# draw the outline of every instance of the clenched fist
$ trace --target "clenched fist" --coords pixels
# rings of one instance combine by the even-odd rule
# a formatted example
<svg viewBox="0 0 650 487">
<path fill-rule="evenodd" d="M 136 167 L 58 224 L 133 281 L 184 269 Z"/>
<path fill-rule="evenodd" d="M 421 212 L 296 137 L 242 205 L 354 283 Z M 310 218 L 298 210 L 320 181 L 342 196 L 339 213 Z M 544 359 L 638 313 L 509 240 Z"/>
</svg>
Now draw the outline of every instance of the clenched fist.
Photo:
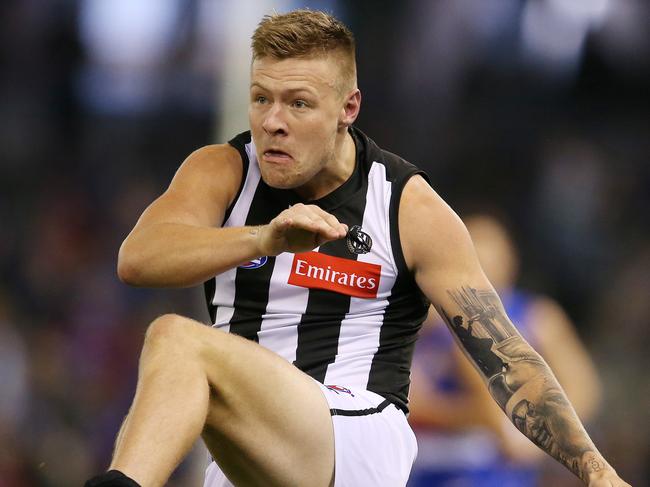
<svg viewBox="0 0 650 487">
<path fill-rule="evenodd" d="M 259 227 L 258 240 L 261 255 L 275 256 L 284 252 L 300 253 L 311 250 L 329 241 L 337 240 L 345 237 L 348 229 L 347 225 L 340 223 L 337 218 L 315 205 L 306 205 L 299 203 L 283 211 L 268 224 Z"/>
</svg>

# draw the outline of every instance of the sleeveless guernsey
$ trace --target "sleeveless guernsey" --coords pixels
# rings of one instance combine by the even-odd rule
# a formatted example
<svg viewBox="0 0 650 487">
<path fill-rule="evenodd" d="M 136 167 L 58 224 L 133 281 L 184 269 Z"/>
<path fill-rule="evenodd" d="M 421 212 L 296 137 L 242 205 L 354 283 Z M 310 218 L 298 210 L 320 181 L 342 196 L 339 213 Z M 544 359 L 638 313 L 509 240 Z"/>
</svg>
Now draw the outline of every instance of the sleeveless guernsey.
<svg viewBox="0 0 650 487">
<path fill-rule="evenodd" d="M 389 399 L 406 413 L 411 361 L 417 333 L 426 315 L 428 304 L 406 267 L 400 244 L 397 220 L 399 202 L 403 187 L 410 177 L 424 172 L 397 156 L 381 149 L 358 129 L 350 128 L 356 147 L 356 166 L 350 178 L 333 192 L 316 201 L 303 201 L 292 191 L 272 188 L 262 181 L 250 132 L 240 134 L 228 142 L 240 152 L 243 163 L 243 177 L 239 192 L 224 218 L 223 227 L 266 224 L 290 205 L 298 203 L 313 204 L 334 215 L 351 229 L 347 238 L 327 243 L 312 251 L 300 254 L 283 253 L 275 257 L 265 256 L 225 272 L 206 282 L 205 287 L 207 303 L 214 327 L 240 335 L 272 350 L 321 383 L 367 389 Z"/>
</svg>

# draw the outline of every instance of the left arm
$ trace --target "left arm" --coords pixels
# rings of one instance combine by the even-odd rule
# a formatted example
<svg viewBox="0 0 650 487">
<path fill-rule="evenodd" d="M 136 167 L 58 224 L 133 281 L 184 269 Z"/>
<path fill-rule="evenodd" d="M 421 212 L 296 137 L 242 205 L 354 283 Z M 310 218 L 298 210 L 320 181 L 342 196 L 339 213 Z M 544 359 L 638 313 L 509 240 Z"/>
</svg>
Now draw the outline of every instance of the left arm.
<svg viewBox="0 0 650 487">
<path fill-rule="evenodd" d="M 468 233 L 460 219 L 428 185 L 420 176 L 414 176 L 406 185 L 400 202 L 399 225 L 403 250 L 407 264 L 414 274 L 418 286 L 431 301 L 448 326 L 463 351 L 480 373 L 493 398 L 519 430 L 538 446 L 568 468 L 584 482 L 592 487 L 627 486 L 600 454 L 587 434 L 557 381 L 544 361 L 521 336 L 508 318 L 496 293 L 482 271 Z"/>
</svg>

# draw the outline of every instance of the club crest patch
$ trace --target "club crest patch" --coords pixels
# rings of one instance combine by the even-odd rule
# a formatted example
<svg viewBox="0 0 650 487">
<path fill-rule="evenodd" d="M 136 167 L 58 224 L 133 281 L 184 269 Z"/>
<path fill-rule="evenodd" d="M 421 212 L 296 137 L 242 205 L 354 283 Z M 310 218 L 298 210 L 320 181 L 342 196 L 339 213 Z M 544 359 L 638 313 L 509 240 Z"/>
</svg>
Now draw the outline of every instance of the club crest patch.
<svg viewBox="0 0 650 487">
<path fill-rule="evenodd" d="M 346 239 L 347 246 L 349 251 L 354 254 L 365 254 L 371 251 L 372 243 L 372 238 L 368 234 L 363 231 L 359 225 L 354 225 L 349 230 Z"/>
</svg>

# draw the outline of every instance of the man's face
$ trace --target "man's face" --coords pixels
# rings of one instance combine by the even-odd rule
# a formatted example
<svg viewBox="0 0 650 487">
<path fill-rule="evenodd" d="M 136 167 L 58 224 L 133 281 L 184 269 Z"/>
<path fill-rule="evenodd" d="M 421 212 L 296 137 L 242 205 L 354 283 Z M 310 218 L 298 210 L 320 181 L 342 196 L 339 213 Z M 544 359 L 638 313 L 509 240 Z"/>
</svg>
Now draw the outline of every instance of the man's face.
<svg viewBox="0 0 650 487">
<path fill-rule="evenodd" d="M 334 157 L 337 134 L 347 130 L 343 124 L 345 99 L 337 89 L 341 73 L 334 55 L 326 57 L 292 58 L 280 60 L 270 57 L 258 58 L 252 62 L 249 117 L 251 130 L 263 180 L 272 187 L 284 189 L 297 188 L 310 181 L 322 171 Z"/>
</svg>

